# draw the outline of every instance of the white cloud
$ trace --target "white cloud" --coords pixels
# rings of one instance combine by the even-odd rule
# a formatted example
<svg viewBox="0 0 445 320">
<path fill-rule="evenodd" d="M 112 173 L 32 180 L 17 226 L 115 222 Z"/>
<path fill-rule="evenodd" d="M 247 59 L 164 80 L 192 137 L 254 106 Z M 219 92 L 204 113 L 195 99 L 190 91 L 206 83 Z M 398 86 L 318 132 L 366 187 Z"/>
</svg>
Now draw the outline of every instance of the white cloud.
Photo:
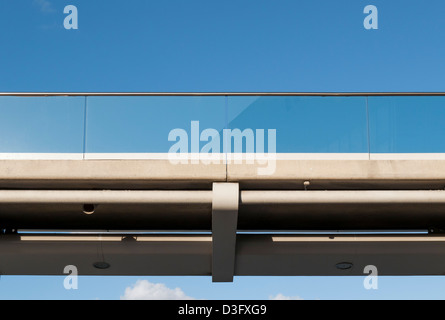
<svg viewBox="0 0 445 320">
<path fill-rule="evenodd" d="M 270 295 L 269 300 L 303 300 L 303 299 L 297 296 L 284 296 L 284 295 L 280 293 L 275 296 L 271 296 Z"/>
<path fill-rule="evenodd" d="M 180 288 L 172 289 L 169 288 L 163 284 L 155 284 L 145 280 L 138 280 L 135 285 L 131 287 L 127 287 L 125 291 L 124 296 L 121 296 L 121 300 L 195 300 L 195 299 L 186 295 Z"/>
<path fill-rule="evenodd" d="M 47 0 L 34 0 L 34 4 L 38 6 L 39 6 L 41 11 L 47 13 L 55 12 L 55 9 L 53 8 L 51 3 Z"/>
</svg>

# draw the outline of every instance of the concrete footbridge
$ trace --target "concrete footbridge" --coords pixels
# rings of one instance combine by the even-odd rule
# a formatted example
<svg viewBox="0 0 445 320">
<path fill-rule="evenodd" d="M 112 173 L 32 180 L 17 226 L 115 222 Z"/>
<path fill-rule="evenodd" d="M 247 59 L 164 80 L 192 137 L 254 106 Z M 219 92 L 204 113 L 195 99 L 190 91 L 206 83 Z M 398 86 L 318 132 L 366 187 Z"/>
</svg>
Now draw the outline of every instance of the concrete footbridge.
<svg viewBox="0 0 445 320">
<path fill-rule="evenodd" d="M 443 275 L 445 271 L 445 102 L 445 94 L 436 93 L 69 93 L 1 93 L 0 101 L 0 275 L 62 275 L 65 265 L 76 265 L 80 275 L 158 275 L 211 276 L 215 282 L 230 282 L 237 276 L 362 276 L 366 266 L 377 266 L 380 275 Z"/>
</svg>

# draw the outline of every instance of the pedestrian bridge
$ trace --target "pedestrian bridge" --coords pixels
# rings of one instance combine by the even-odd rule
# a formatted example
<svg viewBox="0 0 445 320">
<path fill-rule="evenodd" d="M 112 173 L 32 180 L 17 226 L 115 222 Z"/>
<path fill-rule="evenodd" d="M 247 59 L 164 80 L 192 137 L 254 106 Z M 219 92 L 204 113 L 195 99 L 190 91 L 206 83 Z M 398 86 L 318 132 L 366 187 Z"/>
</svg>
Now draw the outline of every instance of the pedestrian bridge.
<svg viewBox="0 0 445 320">
<path fill-rule="evenodd" d="M 212 276 L 215 282 L 231 282 L 234 276 L 329 276 L 362 275 L 366 266 L 377 266 L 380 275 L 441 275 L 445 273 L 445 124 L 445 94 L 289 93 L 179 93 L 175 94 L 119 93 L 2 93 L 0 101 L 0 275 L 62 275 L 66 265 L 76 265 L 80 275 L 167 275 Z"/>
</svg>

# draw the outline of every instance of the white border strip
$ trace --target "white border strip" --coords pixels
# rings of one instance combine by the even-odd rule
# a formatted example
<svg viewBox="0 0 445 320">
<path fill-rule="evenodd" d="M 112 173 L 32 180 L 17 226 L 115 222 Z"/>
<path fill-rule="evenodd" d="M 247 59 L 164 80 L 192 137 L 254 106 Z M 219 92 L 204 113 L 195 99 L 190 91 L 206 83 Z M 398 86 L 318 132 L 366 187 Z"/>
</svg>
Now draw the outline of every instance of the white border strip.
<svg viewBox="0 0 445 320">
<path fill-rule="evenodd" d="M 0 153 L 0 160 L 83 160 L 84 154 L 82 153 Z"/>
<path fill-rule="evenodd" d="M 405 153 L 396 154 L 340 153 L 279 153 L 275 154 L 229 154 L 229 159 L 257 159 L 261 160 L 270 159 L 281 161 L 316 160 L 378 160 L 382 161 L 397 160 L 445 160 L 445 153 Z M 171 155 L 167 153 L 88 153 L 84 154 L 80 153 L 0 153 L 0 160 L 169 160 Z M 219 154 L 188 154 L 178 155 L 181 159 L 192 160 L 218 160 L 223 161 L 227 158 L 225 154 L 221 153 Z"/>
<path fill-rule="evenodd" d="M 228 154 L 228 159 L 244 159 L 242 160 L 251 159 L 257 159 L 262 160 L 266 159 L 287 160 L 291 161 L 294 160 L 369 160 L 369 154 L 365 153 L 299 153 L 289 154 L 285 153 L 269 154 L 252 154 L 248 153 L 240 154 L 232 153 L 234 154 Z M 85 159 L 90 160 L 117 160 L 121 159 L 128 160 L 169 160 L 171 155 L 167 153 L 85 153 Z M 185 154 L 177 155 L 180 159 L 191 160 L 226 160 L 226 155 L 222 153 L 218 154 L 204 154 Z"/>
<path fill-rule="evenodd" d="M 225 154 L 221 153 L 217 154 L 204 154 L 194 153 L 180 154 L 158 153 L 85 153 L 85 160 L 168 160 L 171 158 L 177 158 L 181 160 L 200 160 L 213 159 L 221 161 L 225 160 Z"/>
<path fill-rule="evenodd" d="M 382 160 L 380 161 L 387 160 L 445 160 L 445 153 L 407 153 L 385 154 L 379 154 L 373 153 L 371 154 L 370 155 L 370 160 Z"/>
<path fill-rule="evenodd" d="M 276 158 L 278 160 L 286 160 L 290 161 L 297 160 L 369 160 L 369 153 L 277 153 Z"/>
<path fill-rule="evenodd" d="M 425 235 L 403 236 L 382 235 L 370 236 L 362 236 L 358 235 L 354 236 L 340 235 L 333 235 L 334 238 L 330 237 L 317 236 L 313 237 L 299 237 L 277 236 L 272 237 L 272 242 L 357 242 L 380 242 L 384 243 L 391 242 L 445 242 L 445 237 L 433 237 Z"/>
</svg>

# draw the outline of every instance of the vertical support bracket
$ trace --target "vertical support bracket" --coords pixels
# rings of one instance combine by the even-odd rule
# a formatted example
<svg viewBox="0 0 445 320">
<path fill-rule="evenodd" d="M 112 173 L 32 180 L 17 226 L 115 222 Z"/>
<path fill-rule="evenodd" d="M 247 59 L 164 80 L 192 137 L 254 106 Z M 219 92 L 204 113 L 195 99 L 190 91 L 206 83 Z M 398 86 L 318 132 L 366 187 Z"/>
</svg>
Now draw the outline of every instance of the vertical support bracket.
<svg viewBox="0 0 445 320">
<path fill-rule="evenodd" d="M 236 246 L 237 229 L 238 221 L 239 197 L 239 183 L 213 183 L 213 190 L 212 217 L 212 227 L 213 249 L 212 266 L 213 282 L 233 282 L 235 270 Z"/>
</svg>

